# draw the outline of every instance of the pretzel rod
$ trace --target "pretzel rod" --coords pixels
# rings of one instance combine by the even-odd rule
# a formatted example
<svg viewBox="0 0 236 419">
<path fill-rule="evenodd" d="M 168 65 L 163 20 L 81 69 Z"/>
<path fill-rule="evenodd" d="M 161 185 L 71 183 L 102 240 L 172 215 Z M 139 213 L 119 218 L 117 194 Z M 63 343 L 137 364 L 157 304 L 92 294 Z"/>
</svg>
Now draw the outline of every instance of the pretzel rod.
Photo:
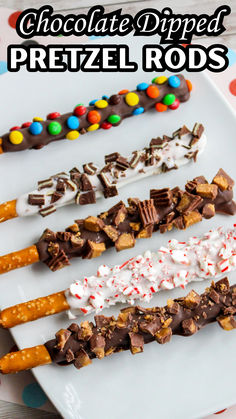
<svg viewBox="0 0 236 419">
<path fill-rule="evenodd" d="M 35 320 L 50 315 L 68 310 L 69 319 L 81 315 L 85 315 L 95 311 L 97 313 L 118 303 L 128 303 L 132 305 L 138 301 L 149 302 L 155 294 L 164 289 L 170 290 L 180 286 L 184 287 L 193 280 L 201 281 L 207 279 L 214 279 L 220 276 L 225 272 L 229 272 L 236 269 L 236 223 L 233 228 L 225 231 L 221 228 L 212 230 L 200 237 L 190 237 L 187 242 L 180 242 L 170 239 L 166 247 L 162 246 L 157 252 L 153 253 L 147 250 L 143 256 L 139 255 L 113 268 L 103 265 L 98 268 L 96 274 L 89 277 L 85 277 L 80 281 L 73 282 L 67 290 L 4 309 L 0 314 L 0 323 L 3 328 L 10 328 L 19 324 Z"/>
<path fill-rule="evenodd" d="M 0 257 L 0 274 L 19 268 L 35 263 L 39 261 L 39 256 L 37 248 L 35 245 L 32 245 L 26 248 Z"/>
<path fill-rule="evenodd" d="M 99 257 L 107 248 L 114 247 L 119 251 L 134 247 L 136 239 L 151 237 L 153 232 L 158 230 L 162 233 L 169 231 L 174 227 L 181 229 L 185 229 L 194 224 L 200 222 L 203 218 L 210 219 L 218 212 L 228 215 L 234 215 L 236 211 L 236 205 L 233 199 L 233 189 L 234 182 L 221 168 L 210 185 L 202 175 L 185 185 L 185 191 L 181 191 L 178 187 L 171 190 L 167 188 L 150 191 L 150 200 L 141 201 L 136 198 L 130 198 L 128 208 L 122 201 L 97 217 L 90 216 L 82 220 L 78 220 L 64 231 L 55 233 L 47 228 L 37 243 L 29 248 L 22 251 L 23 257 L 17 252 L 12 255 L 0 256 L 0 273 L 33 263 L 39 260 L 45 263 L 53 272 L 70 264 L 69 259 L 76 257 L 89 258 Z M 29 249 L 35 256 L 30 255 Z"/>
<path fill-rule="evenodd" d="M 72 112 L 62 115 L 57 112 L 50 113 L 45 121 L 41 118 L 37 117 L 33 118 L 33 122 L 26 122 L 20 126 L 16 126 L 11 129 L 9 133 L 3 135 L 1 139 L 1 146 L 4 153 L 7 152 L 20 151 L 33 148 L 38 149 L 53 141 L 64 139 L 72 140 L 76 139 L 82 134 L 102 128 L 106 130 L 113 126 L 117 126 L 125 118 L 134 115 L 138 115 L 154 107 L 160 112 L 167 110 L 167 108 L 174 110 L 178 108 L 180 103 L 188 100 L 190 96 L 190 92 L 192 88 L 191 83 L 181 75 L 168 77 L 163 76 L 153 78 L 152 84 L 142 83 L 138 84 L 137 89 L 131 92 L 127 90 L 122 90 L 117 94 L 113 94 L 110 98 L 104 97 L 100 100 L 95 99 L 91 101 L 88 107 L 81 105 L 77 105 Z"/>
<path fill-rule="evenodd" d="M 18 217 L 18 213 L 16 211 L 16 200 L 11 200 L 13 201 L 8 201 L 0 205 L 0 223 L 8 220 L 11 219 Z"/>
<path fill-rule="evenodd" d="M 31 369 L 38 366 L 49 364 L 52 362 L 49 353 L 44 345 L 39 345 L 31 348 L 27 348 L 16 352 L 11 352 L 2 357 L 0 361 L 0 372 L 3 374 L 8 374 L 15 373 L 26 370 Z"/>
<path fill-rule="evenodd" d="M 2 310 L 0 314 L 0 323 L 1 327 L 6 328 L 11 328 L 17 325 L 35 320 L 44 317 L 64 311 L 70 309 L 68 304 L 63 290 L 62 292 L 55 293 L 48 296 L 39 298 L 7 308 Z"/>
<path fill-rule="evenodd" d="M 143 352 L 144 344 L 155 341 L 160 344 L 164 344 L 170 341 L 172 335 L 190 336 L 196 333 L 206 325 L 216 321 L 224 330 L 229 331 L 236 328 L 236 322 L 234 318 L 236 311 L 236 284 L 230 287 L 228 279 L 224 278 L 216 283 L 212 282 L 211 287 L 207 288 L 204 293 L 200 295 L 194 290 L 190 291 L 186 297 L 168 300 L 166 307 L 143 308 L 139 306 L 126 308 L 121 311 L 117 319 L 101 315 L 95 316 L 95 323 L 86 321 L 79 324 L 73 323 L 66 329 L 61 329 L 55 334 L 56 338 L 44 343 L 45 353 L 42 349 L 43 345 L 23 350 L 12 354 L 8 354 L 0 359 L 0 371 L 4 374 L 16 372 L 52 362 L 62 365 L 72 364 L 78 369 L 91 364 L 93 358 L 101 359 L 113 353 L 129 350 L 134 354 Z"/>
<path fill-rule="evenodd" d="M 162 139 L 161 137 L 154 138 L 143 149 L 133 151 L 132 155 L 128 157 L 121 156 L 117 151 L 105 156 L 105 166 L 100 166 L 91 162 L 83 165 L 82 172 L 76 166 L 68 172 L 63 171 L 52 176 L 44 180 L 39 181 L 37 189 L 19 196 L 16 200 L 0 205 L 0 222 L 16 217 L 28 216 L 38 214 L 44 217 L 53 213 L 60 207 L 71 204 L 82 205 L 96 203 L 97 199 L 103 197 L 108 198 L 118 195 L 119 189 L 128 184 L 150 176 L 160 174 L 173 169 L 177 169 L 182 166 L 192 161 L 196 161 L 198 155 L 204 151 L 206 143 L 206 138 L 202 124 L 196 123 L 191 132 L 185 125 L 174 132 L 171 137 L 164 135 Z M 89 184 L 90 190 L 87 189 Z"/>
</svg>

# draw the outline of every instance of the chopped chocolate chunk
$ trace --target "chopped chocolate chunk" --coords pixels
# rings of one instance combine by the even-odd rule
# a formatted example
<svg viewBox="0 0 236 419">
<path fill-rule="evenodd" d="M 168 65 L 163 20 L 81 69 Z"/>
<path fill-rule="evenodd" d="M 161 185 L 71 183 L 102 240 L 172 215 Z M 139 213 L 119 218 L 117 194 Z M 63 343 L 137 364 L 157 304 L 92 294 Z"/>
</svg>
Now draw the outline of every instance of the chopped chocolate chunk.
<svg viewBox="0 0 236 419">
<path fill-rule="evenodd" d="M 77 337 L 78 337 L 78 340 L 83 340 L 88 341 L 91 337 L 93 333 L 91 325 L 93 324 L 91 323 L 90 325 L 89 321 L 83 321 L 80 326 Z"/>
<path fill-rule="evenodd" d="M 57 182 L 56 189 L 57 192 L 62 192 L 60 193 L 64 194 L 66 189 L 66 185 L 64 181 L 64 180 L 59 179 Z"/>
<path fill-rule="evenodd" d="M 114 319 L 113 315 L 112 317 L 108 317 L 103 315 L 97 315 L 95 316 L 94 317 L 96 325 L 97 328 L 101 328 L 109 325 Z"/>
<path fill-rule="evenodd" d="M 222 294 L 227 294 L 229 291 L 229 286 L 230 288 L 229 282 L 227 277 L 226 277 L 224 278 L 223 278 L 216 283 L 215 286 L 216 291 L 220 292 Z"/>
<path fill-rule="evenodd" d="M 103 229 L 104 225 L 104 222 L 100 218 L 92 216 L 88 217 L 84 220 L 84 228 L 88 229 L 86 230 L 97 232 Z"/>
<path fill-rule="evenodd" d="M 169 327 L 165 327 L 167 328 L 163 328 L 155 334 L 156 338 L 156 339 L 159 344 L 164 344 L 170 341 L 172 334 L 172 329 Z"/>
<path fill-rule="evenodd" d="M 214 200 L 216 197 L 218 193 L 218 189 L 217 185 L 213 184 L 198 184 L 196 187 L 196 193 L 202 197 L 204 198 L 208 198 Z"/>
<path fill-rule="evenodd" d="M 45 188 L 49 188 L 53 186 L 53 180 L 50 178 L 45 180 L 39 181 L 38 182 L 38 189 L 39 191 Z"/>
<path fill-rule="evenodd" d="M 29 194 L 28 197 L 28 204 L 31 205 L 39 205 L 37 206 L 43 205 L 45 204 L 45 200 L 44 195 L 40 194 Z"/>
<path fill-rule="evenodd" d="M 106 165 L 108 163 L 114 162 L 119 158 L 120 154 L 117 152 L 115 152 L 108 155 L 105 155 L 105 161 Z"/>
<path fill-rule="evenodd" d="M 76 191 L 77 189 L 77 185 L 75 183 L 68 179 L 65 179 L 65 183 L 66 187 L 67 188 L 73 191 Z"/>
<path fill-rule="evenodd" d="M 153 199 L 149 199 L 149 200 L 140 201 L 138 204 L 139 213 L 140 217 L 143 227 L 147 227 L 147 226 L 155 224 L 159 222 L 159 218 L 155 207 L 154 205 L 154 201 Z"/>
<path fill-rule="evenodd" d="M 171 299 L 168 299 L 167 302 L 167 310 L 169 314 L 174 314 L 174 315 L 178 313 L 180 309 L 180 307 L 178 303 Z"/>
<path fill-rule="evenodd" d="M 130 349 L 132 353 L 133 354 L 134 354 L 138 353 L 143 352 L 144 340 L 143 336 L 137 333 L 130 332 L 129 334 L 130 340 Z"/>
<path fill-rule="evenodd" d="M 89 175 L 93 175 L 97 172 L 98 168 L 98 167 L 91 162 L 87 164 L 85 164 L 83 165 L 83 169 L 85 173 Z"/>
<path fill-rule="evenodd" d="M 150 166 L 154 165 L 155 161 L 155 159 L 153 151 L 154 151 L 153 148 L 146 148 L 145 162 L 145 166 Z"/>
<path fill-rule="evenodd" d="M 163 148 L 163 145 L 165 141 L 162 138 L 158 137 L 157 138 L 153 138 L 150 143 L 150 147 L 156 149 Z"/>
<path fill-rule="evenodd" d="M 45 229 L 41 237 L 40 236 L 40 240 L 44 240 L 49 243 L 51 242 L 55 242 L 56 240 L 56 232 L 55 234 L 52 230 L 48 229 Z"/>
<path fill-rule="evenodd" d="M 84 246 L 85 242 L 85 240 L 81 238 L 78 234 L 74 235 L 71 235 L 70 240 L 71 244 L 73 248 L 82 248 Z"/>
<path fill-rule="evenodd" d="M 184 124 L 183 127 L 182 127 L 175 131 L 172 135 L 174 138 L 177 137 L 180 139 L 181 139 L 181 137 L 185 135 L 190 133 L 191 132 Z"/>
<path fill-rule="evenodd" d="M 154 203 L 156 207 L 163 206 L 167 206 L 171 205 L 172 201 L 172 191 L 168 188 L 164 188 L 162 189 L 151 189 L 150 192 L 150 198 L 153 199 Z"/>
<path fill-rule="evenodd" d="M 102 359 L 105 355 L 105 350 L 104 352 L 105 344 L 105 338 L 101 335 L 97 334 L 93 334 L 90 339 L 89 341 L 91 350 L 95 354 L 97 358 Z"/>
<path fill-rule="evenodd" d="M 44 217 L 51 214 L 52 213 L 56 211 L 56 210 L 55 206 L 51 205 L 50 206 L 40 209 L 39 212 L 42 217 Z"/>
<path fill-rule="evenodd" d="M 232 189 L 234 185 L 234 180 L 228 176 L 226 172 L 222 169 L 219 169 L 218 173 L 217 173 L 212 182 L 213 183 L 217 185 L 222 191 L 227 190 L 232 190 Z"/>
<path fill-rule="evenodd" d="M 72 323 L 68 328 L 71 332 L 76 333 L 78 332 L 79 328 L 79 327 L 76 323 Z"/>
<path fill-rule="evenodd" d="M 209 219 L 215 216 L 215 205 L 213 204 L 205 204 L 202 211 L 202 215 L 205 219 Z"/>
<path fill-rule="evenodd" d="M 108 211 L 108 215 L 110 215 L 114 214 L 112 222 L 117 226 L 125 220 L 127 214 L 127 210 L 123 202 L 121 200 L 119 203 L 114 206 Z"/>
<path fill-rule="evenodd" d="M 106 248 L 104 243 L 97 243 L 90 240 L 88 240 L 87 244 L 88 248 L 87 249 L 87 253 L 82 257 L 85 258 L 89 259 L 94 258 L 100 256 L 102 252 L 103 252 L 107 249 Z"/>
<path fill-rule="evenodd" d="M 93 190 L 92 189 L 92 185 L 87 175 L 86 174 L 82 174 L 80 178 L 81 190 L 81 191 L 85 192 Z"/>
<path fill-rule="evenodd" d="M 150 238 L 152 235 L 154 227 L 153 223 L 152 225 L 148 225 L 144 228 L 140 230 L 137 236 L 137 238 Z"/>
<path fill-rule="evenodd" d="M 128 167 L 129 169 L 129 163 L 125 157 L 119 156 L 116 161 L 116 165 L 117 169 L 122 170 L 122 171 L 127 169 Z"/>
<path fill-rule="evenodd" d="M 100 172 L 97 176 L 101 183 L 104 189 L 105 189 L 111 186 L 111 182 L 109 180 L 107 176 L 103 171 L 101 174 Z"/>
<path fill-rule="evenodd" d="M 196 151 L 190 152 L 184 155 L 184 157 L 186 157 L 188 159 L 193 159 L 194 162 L 198 161 L 197 160 L 197 156 L 199 151 L 198 150 L 194 150 Z"/>
<path fill-rule="evenodd" d="M 114 242 L 118 239 L 119 234 L 115 227 L 114 227 L 110 225 L 105 225 L 103 228 L 103 230 L 110 239 Z"/>
<path fill-rule="evenodd" d="M 70 331 L 67 329 L 60 329 L 56 334 L 57 348 L 61 351 L 64 349 L 66 343 L 71 335 L 71 331 Z"/>
<path fill-rule="evenodd" d="M 152 335 L 153 337 L 161 328 L 162 327 L 160 318 L 156 317 L 151 321 L 149 322 L 141 322 L 139 328 L 140 326 L 140 330 L 146 333 L 148 333 Z"/>
<path fill-rule="evenodd" d="M 83 135 L 88 131 L 84 128 L 83 128 L 78 132 L 82 135 Z"/>
<path fill-rule="evenodd" d="M 85 350 L 81 348 L 75 355 L 76 355 L 76 357 L 74 361 L 74 366 L 78 369 L 79 369 L 88 365 L 92 363 L 92 362 L 89 357 Z"/>
<path fill-rule="evenodd" d="M 66 232 L 67 231 L 74 233 L 75 233 L 79 232 L 79 228 L 77 223 L 75 223 L 71 225 L 66 228 Z"/>
<path fill-rule="evenodd" d="M 173 226 L 180 230 L 184 230 L 185 229 L 185 225 L 183 216 L 180 216 L 176 218 L 173 221 Z"/>
<path fill-rule="evenodd" d="M 142 151 L 136 151 L 132 153 L 133 155 L 130 162 L 129 163 L 129 164 L 132 169 L 136 168 L 136 167 L 141 160 L 142 155 Z"/>
<path fill-rule="evenodd" d="M 135 222 L 134 224 L 134 222 L 130 222 L 129 224 L 133 231 L 139 231 L 140 229 L 140 223 L 139 222 Z"/>
<path fill-rule="evenodd" d="M 135 239 L 134 238 L 133 233 L 124 233 L 119 236 L 120 237 L 116 240 L 115 244 L 116 250 L 119 251 L 134 247 L 135 243 Z"/>
<path fill-rule="evenodd" d="M 70 363 L 74 360 L 74 354 L 71 349 L 68 349 L 66 353 L 66 360 L 69 364 Z"/>
<path fill-rule="evenodd" d="M 71 237 L 71 233 L 70 232 L 62 231 L 63 232 L 58 232 L 56 233 L 57 239 L 63 242 L 65 242 L 69 241 Z"/>
<path fill-rule="evenodd" d="M 186 214 L 192 211 L 193 211 L 200 206 L 203 200 L 202 199 L 200 196 L 198 196 L 188 193 L 190 192 L 184 192 L 182 196 L 180 201 L 176 208 L 176 209 L 179 213 L 183 213 Z"/>
<path fill-rule="evenodd" d="M 220 302 L 220 298 L 219 294 L 215 291 L 215 289 L 211 287 L 210 290 L 209 295 L 210 299 L 216 303 L 217 305 Z"/>
<path fill-rule="evenodd" d="M 193 136 L 198 138 L 199 139 L 200 139 L 203 132 L 204 132 L 204 128 L 202 124 L 196 123 L 195 124 L 192 131 Z"/>
<path fill-rule="evenodd" d="M 197 182 L 193 181 L 188 181 L 186 185 L 185 186 L 186 191 L 190 193 L 195 192 L 197 184 Z"/>
<path fill-rule="evenodd" d="M 58 201 L 63 195 L 60 193 L 56 191 L 54 192 L 53 193 L 51 197 L 51 204 L 52 204 Z"/>
<path fill-rule="evenodd" d="M 116 186 L 115 185 L 111 185 L 106 188 L 104 188 L 103 193 L 105 198 L 109 198 L 115 196 L 119 195 L 118 194 L 118 190 Z"/>
<path fill-rule="evenodd" d="M 92 204 L 96 203 L 96 199 L 95 192 L 92 190 L 86 193 L 80 194 L 79 199 L 79 204 L 82 205 Z"/>
<path fill-rule="evenodd" d="M 183 332 L 185 336 L 189 336 L 195 334 L 197 331 L 197 326 L 194 320 L 190 318 L 191 319 L 186 319 L 182 321 L 182 326 Z"/>
<path fill-rule="evenodd" d="M 60 250 L 57 256 L 56 256 L 52 258 L 48 261 L 46 262 L 48 266 L 53 272 L 63 268 L 65 266 L 71 265 L 70 264 L 69 260 L 64 250 Z"/>
</svg>

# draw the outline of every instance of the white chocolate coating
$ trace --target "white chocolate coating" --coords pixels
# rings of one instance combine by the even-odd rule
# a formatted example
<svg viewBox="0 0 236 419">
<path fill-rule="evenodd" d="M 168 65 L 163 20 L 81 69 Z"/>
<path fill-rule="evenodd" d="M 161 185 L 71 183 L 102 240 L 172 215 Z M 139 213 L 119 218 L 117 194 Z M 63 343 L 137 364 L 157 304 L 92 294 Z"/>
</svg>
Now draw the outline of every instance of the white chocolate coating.
<svg viewBox="0 0 236 419">
<path fill-rule="evenodd" d="M 164 163 L 168 169 L 176 167 L 178 168 L 183 165 L 189 163 L 192 159 L 185 156 L 189 153 L 193 153 L 198 152 L 198 156 L 205 149 L 207 139 L 204 133 L 203 133 L 200 139 L 189 148 L 189 144 L 192 138 L 192 134 L 185 134 L 180 139 L 177 135 L 172 141 L 165 141 L 163 148 L 155 149 L 154 154 L 155 161 L 154 164 L 149 166 L 145 165 L 145 161 L 139 161 L 135 168 L 129 168 L 124 171 L 118 171 L 116 167 L 115 163 L 111 164 L 111 170 L 105 174 L 111 184 L 115 184 L 118 190 L 122 187 L 130 183 L 149 176 L 160 174 Z M 29 193 L 32 194 L 38 194 L 43 195 L 45 202 L 40 208 L 38 205 L 32 205 L 28 203 L 28 193 L 21 195 L 16 202 L 16 211 L 19 216 L 24 216 L 36 214 L 41 210 L 51 205 L 51 196 L 56 190 L 57 181 L 60 177 L 64 179 L 70 180 L 70 174 L 63 172 L 63 174 L 56 175 L 51 177 L 52 182 L 52 186 L 39 190 L 35 190 Z M 79 190 L 75 183 L 71 182 L 74 186 L 74 190 L 67 188 L 61 198 L 52 205 L 56 209 L 62 206 L 74 203 L 77 194 Z M 87 175 L 91 183 L 97 199 L 103 196 L 103 187 L 97 176 L 102 168 L 96 165 L 97 169 L 96 174 L 92 175 Z M 142 156 L 146 153 L 145 148 L 137 152 Z M 127 161 L 131 161 L 132 157 L 131 155 Z"/>
<path fill-rule="evenodd" d="M 142 301 L 149 302 L 154 294 L 164 289 L 170 290 L 176 287 L 185 287 L 190 281 L 201 281 L 205 279 L 215 279 L 235 269 L 236 269 L 236 223 L 232 229 L 224 230 L 221 227 L 216 230 L 211 230 L 200 237 L 192 237 L 186 242 L 180 242 L 174 239 L 169 241 L 166 247 L 162 247 L 156 252 L 145 251 L 144 255 L 139 255 L 127 261 L 120 266 L 116 266 L 113 268 L 103 265 L 99 267 L 96 275 L 84 278 L 71 284 L 69 289 L 65 293 L 66 298 L 70 308 L 68 314 L 70 319 L 82 314 L 87 314 L 93 311 L 99 312 L 101 310 L 117 303 L 128 303 L 132 305 L 137 301 Z"/>
</svg>

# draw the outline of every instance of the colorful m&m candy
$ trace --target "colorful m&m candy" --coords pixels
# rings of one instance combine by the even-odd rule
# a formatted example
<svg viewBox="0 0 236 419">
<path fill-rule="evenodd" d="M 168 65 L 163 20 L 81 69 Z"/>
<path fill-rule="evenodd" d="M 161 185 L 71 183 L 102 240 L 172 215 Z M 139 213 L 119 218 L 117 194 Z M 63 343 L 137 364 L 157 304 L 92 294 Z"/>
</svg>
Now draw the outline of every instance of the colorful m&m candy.
<svg viewBox="0 0 236 419">
<path fill-rule="evenodd" d="M 181 82 L 180 81 L 179 77 L 177 76 L 173 76 L 175 75 L 171 76 L 170 76 L 168 80 L 168 82 L 169 86 L 173 88 L 177 88 L 179 87 Z"/>
<path fill-rule="evenodd" d="M 34 122 L 30 125 L 29 130 L 32 135 L 37 135 L 41 134 L 41 133 L 43 129 L 43 125 L 39 122 L 35 121 L 37 122 Z"/>
<path fill-rule="evenodd" d="M 79 125 L 80 125 L 79 120 L 77 117 L 72 115 L 73 116 L 68 117 L 67 122 L 66 122 L 69 129 L 76 130 L 78 129 Z"/>
<path fill-rule="evenodd" d="M 49 133 L 52 135 L 56 135 L 60 134 L 60 133 L 62 129 L 61 124 L 58 122 L 54 121 L 50 123 L 47 128 Z"/>
<path fill-rule="evenodd" d="M 22 143 L 23 139 L 23 135 L 20 131 L 14 130 L 15 131 L 11 131 L 9 135 L 9 139 L 12 144 L 17 145 L 21 143 Z"/>
</svg>

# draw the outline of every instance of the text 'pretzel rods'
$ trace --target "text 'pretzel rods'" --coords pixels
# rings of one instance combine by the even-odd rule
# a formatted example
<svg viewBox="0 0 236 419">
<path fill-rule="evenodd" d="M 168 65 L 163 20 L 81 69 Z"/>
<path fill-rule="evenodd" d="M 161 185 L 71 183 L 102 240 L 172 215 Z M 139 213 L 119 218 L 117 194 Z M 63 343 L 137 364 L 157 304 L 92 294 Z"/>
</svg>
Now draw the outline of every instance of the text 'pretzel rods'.
<svg viewBox="0 0 236 419">
<path fill-rule="evenodd" d="M 100 360 L 114 353 L 130 350 L 132 354 L 142 353 L 145 344 L 155 341 L 160 344 L 164 344 L 170 341 L 172 335 L 191 336 L 210 323 L 217 322 L 225 331 L 230 331 L 236 328 L 236 322 L 234 316 L 236 312 L 236 285 L 230 286 L 227 278 L 223 278 L 206 289 L 204 293 L 200 295 L 194 290 L 190 291 L 186 297 L 177 298 L 173 300 L 169 298 L 165 307 L 144 308 L 140 306 L 130 307 L 121 310 L 117 318 L 100 315 L 95 316 L 95 323 L 86 321 L 79 324 L 73 323 L 66 329 L 61 329 L 56 333 L 55 338 L 41 345 L 6 354 L 0 360 L 0 373 L 5 374 L 13 373 L 52 363 L 63 365 L 73 364 L 78 370 L 92 363 L 92 359 L 96 358 Z"/>
<path fill-rule="evenodd" d="M 155 252 L 146 251 L 143 255 L 139 255 L 111 268 L 106 265 L 99 266 L 95 275 L 85 277 L 80 280 L 73 282 L 67 290 L 59 292 L 3 309 L 0 313 L 0 325 L 4 328 L 10 328 L 17 325 L 68 310 L 69 319 L 73 319 L 80 315 L 85 315 L 94 312 L 99 313 L 105 308 L 109 308 L 117 303 L 127 303 L 133 305 L 138 302 L 149 302 L 155 294 L 163 290 L 171 290 L 177 287 L 184 287 L 192 281 L 200 281 L 208 279 L 215 279 L 236 269 L 236 224 L 230 229 L 224 230 L 220 228 L 210 231 L 199 237 L 191 237 L 185 242 L 181 242 L 174 239 L 168 241 L 167 245 L 162 247 Z"/>
<path fill-rule="evenodd" d="M 83 165 L 83 169 L 82 173 L 77 167 L 72 168 L 69 172 L 62 171 L 46 179 L 39 181 L 37 189 L 22 195 L 14 200 L 6 202 L 0 205 L 0 223 L 13 218 L 38 214 L 44 217 L 53 213 L 60 207 L 71 204 L 82 205 L 96 203 L 97 199 L 103 196 L 107 198 L 118 195 L 119 189 L 128 184 L 150 176 L 166 172 L 180 167 L 192 161 L 196 161 L 198 155 L 204 151 L 206 144 L 206 138 L 203 125 L 196 122 L 191 132 L 186 126 L 181 127 L 173 133 L 171 137 L 165 135 L 162 137 L 153 138 L 147 146 L 140 150 L 133 151 L 132 155 L 127 158 L 115 152 L 105 156 L 105 165 L 101 167 L 92 162 Z"/>
<path fill-rule="evenodd" d="M 121 90 L 118 94 L 114 94 L 110 97 L 104 96 L 100 99 L 93 99 L 86 108 L 81 102 L 74 108 L 73 112 L 67 113 L 62 115 L 58 112 L 51 112 L 44 121 L 41 117 L 34 117 L 32 122 L 26 122 L 19 126 L 12 127 L 9 133 L 3 135 L 0 139 L 0 154 L 8 152 L 21 151 L 27 149 L 39 149 L 51 142 L 63 139 L 74 140 L 78 138 L 80 134 L 97 130 L 101 128 L 106 130 L 119 125 L 123 119 L 132 116 L 137 116 L 154 107 L 158 112 L 162 112 L 168 109 L 176 110 L 179 106 L 180 102 L 184 102 L 189 99 L 192 88 L 191 82 L 185 79 L 183 75 L 178 75 L 173 75 L 168 78 L 164 76 L 155 77 L 150 84 L 143 82 L 138 84 L 136 90 L 132 91 L 126 90 Z"/>
<path fill-rule="evenodd" d="M 150 238 L 153 232 L 158 230 L 162 233 L 169 231 L 174 227 L 182 230 L 205 219 L 210 219 L 217 213 L 223 213 L 227 215 L 234 215 L 236 211 L 236 205 L 233 199 L 233 191 L 234 181 L 221 168 L 213 179 L 212 183 L 208 183 L 204 176 L 197 177 L 187 183 L 184 191 L 178 187 L 172 188 L 154 189 L 150 190 L 150 199 L 141 201 L 137 198 L 130 198 L 128 207 L 121 201 L 105 212 L 96 217 L 90 216 L 85 219 L 80 219 L 63 231 L 56 232 L 46 229 L 37 243 L 26 249 L 6 255 L 0 257 L 0 273 L 4 273 L 33 263 L 39 260 L 45 263 L 53 272 L 70 264 L 69 259 L 76 257 L 87 259 L 98 257 L 110 247 L 115 247 L 119 251 L 134 247 L 137 238 Z"/>
</svg>

